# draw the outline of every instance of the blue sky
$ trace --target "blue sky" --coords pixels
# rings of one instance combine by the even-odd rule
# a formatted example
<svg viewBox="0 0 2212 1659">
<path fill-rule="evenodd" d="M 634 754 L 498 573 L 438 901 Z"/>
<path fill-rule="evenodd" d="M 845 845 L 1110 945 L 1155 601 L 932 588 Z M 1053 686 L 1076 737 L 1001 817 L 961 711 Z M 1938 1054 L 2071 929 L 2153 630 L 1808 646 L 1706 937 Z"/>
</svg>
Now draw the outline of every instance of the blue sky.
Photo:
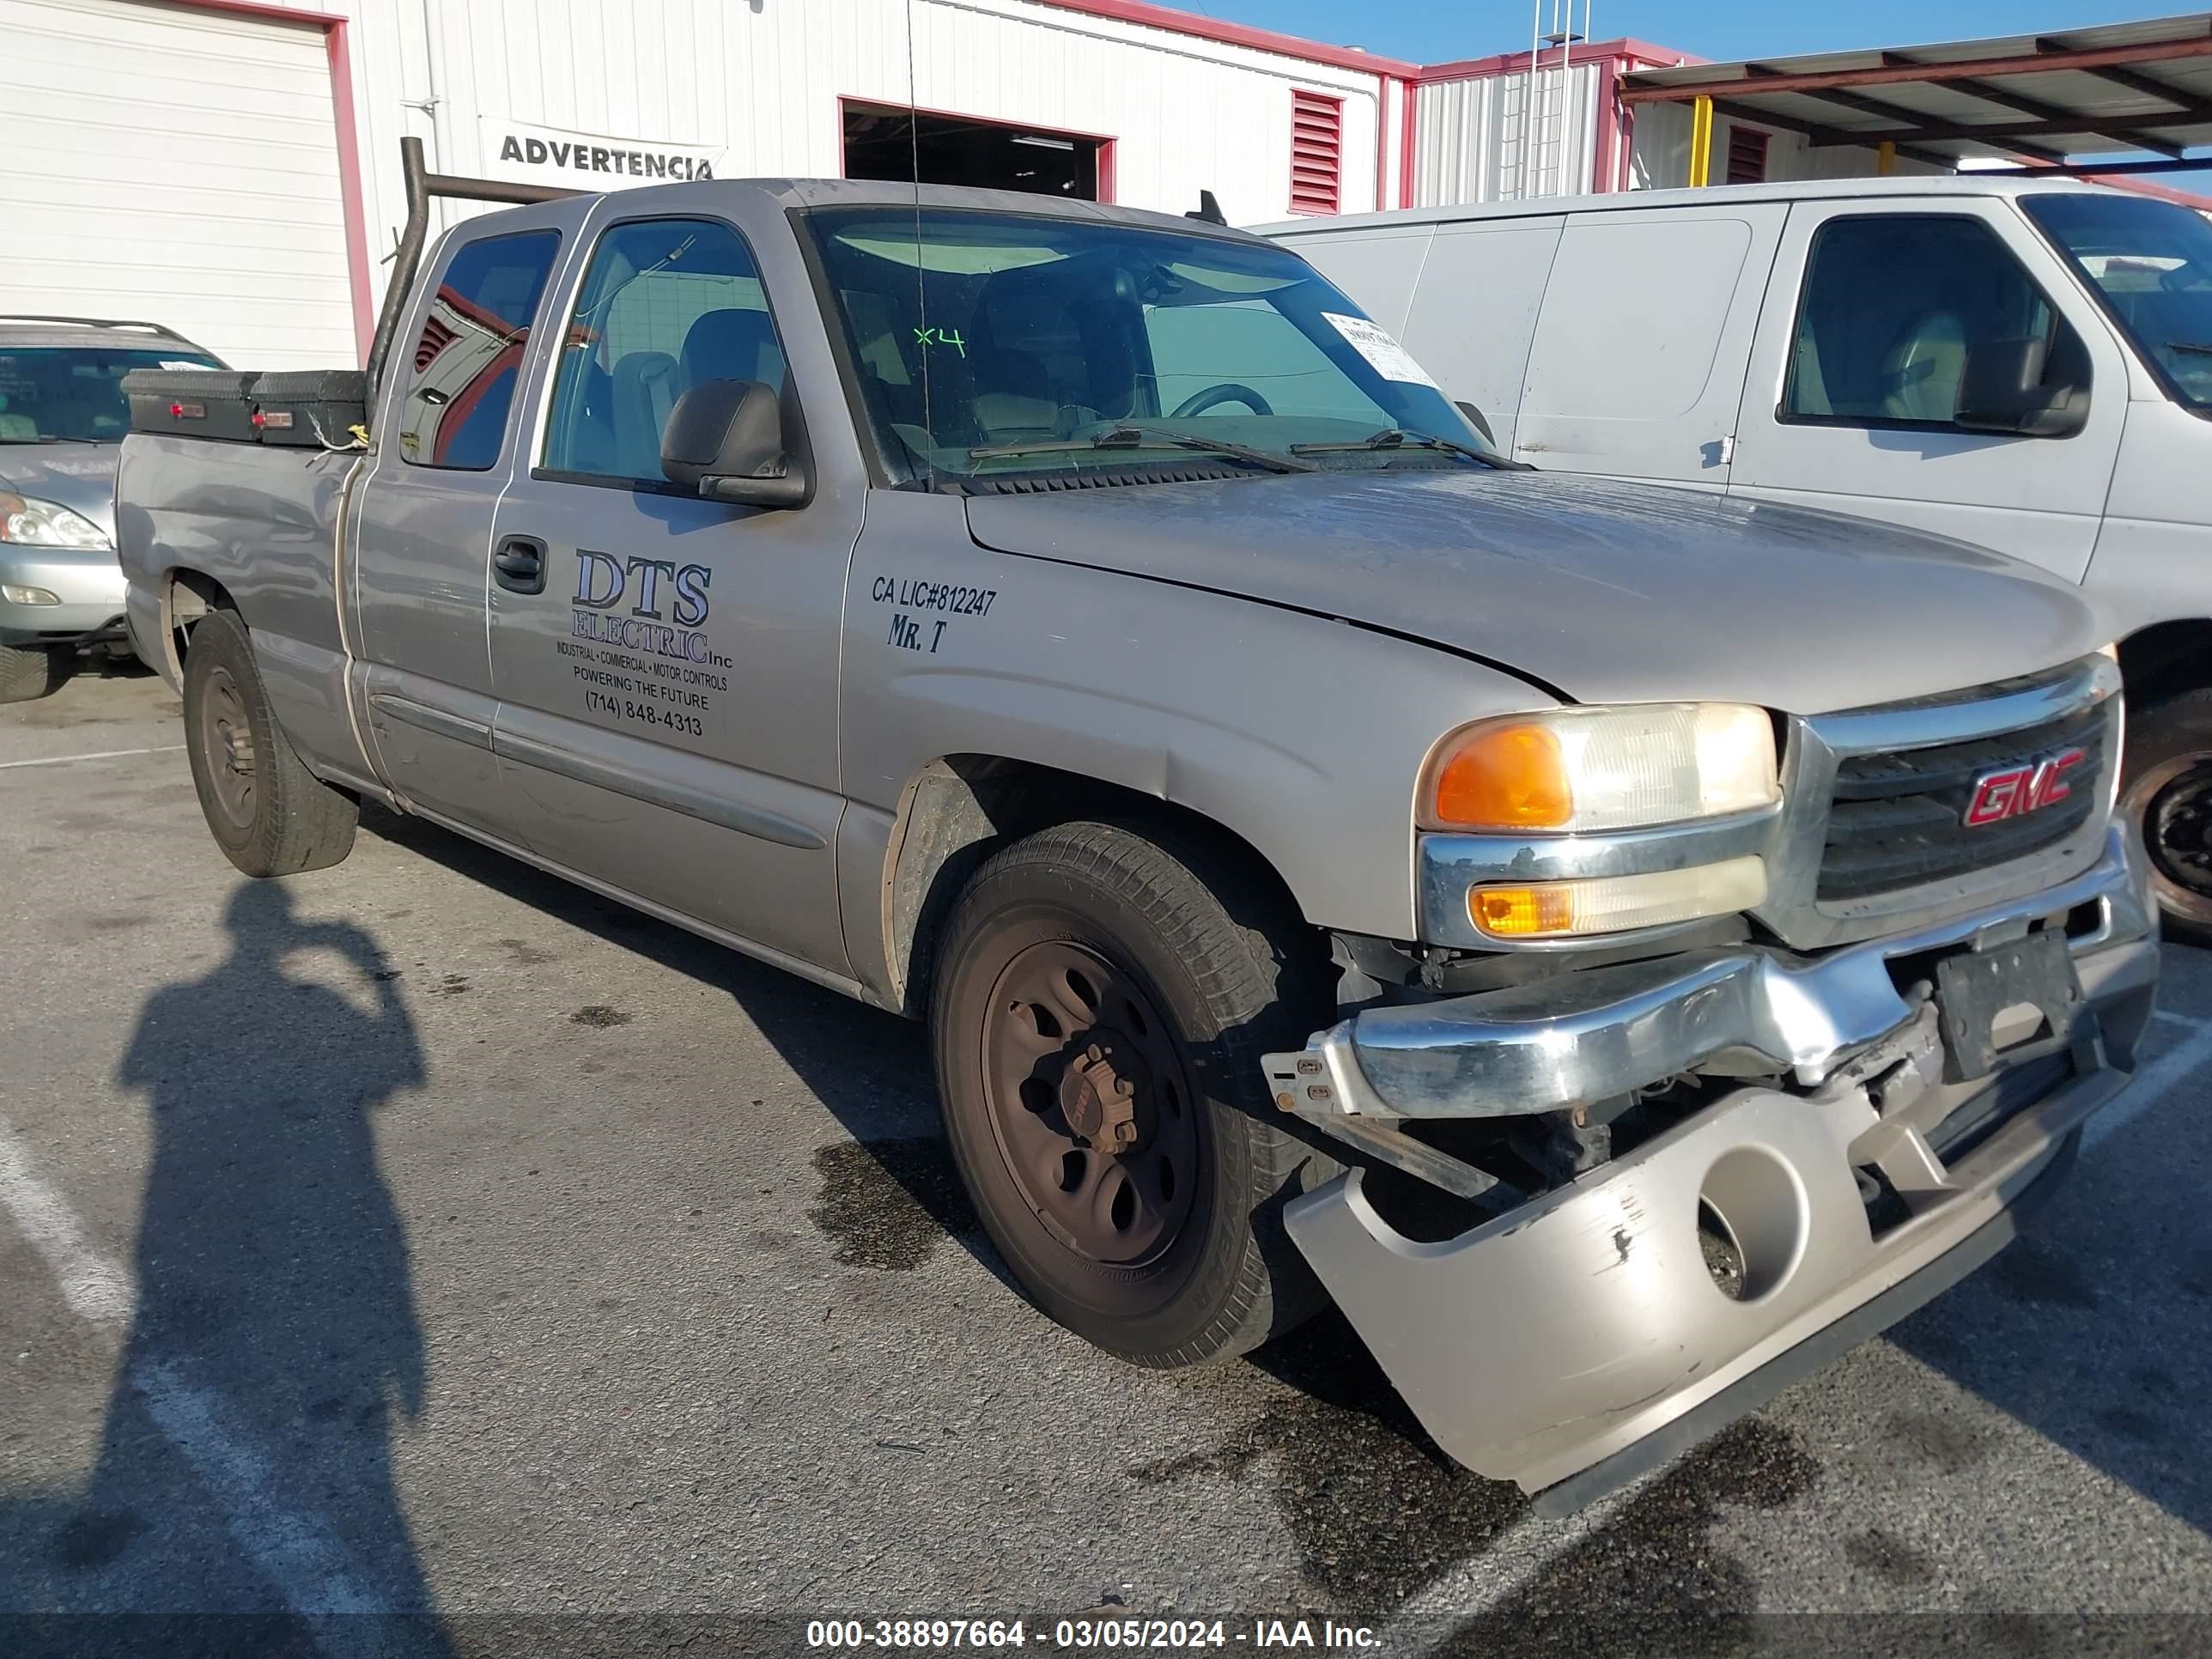
<svg viewBox="0 0 2212 1659">
<path fill-rule="evenodd" d="M 2187 9 L 2178 3 L 2106 4 L 2087 0 L 1810 0 L 1780 5 L 1763 0 L 1593 0 L 1592 29 L 1599 40 L 1631 36 L 1717 60 L 2051 31 L 2177 13 Z M 1480 0 L 1480 3 L 1439 4 L 1437 0 L 1164 0 L 1167 3 L 1224 21 L 1259 26 L 1426 64 L 1526 47 L 1533 10 L 1527 0 Z"/>
</svg>

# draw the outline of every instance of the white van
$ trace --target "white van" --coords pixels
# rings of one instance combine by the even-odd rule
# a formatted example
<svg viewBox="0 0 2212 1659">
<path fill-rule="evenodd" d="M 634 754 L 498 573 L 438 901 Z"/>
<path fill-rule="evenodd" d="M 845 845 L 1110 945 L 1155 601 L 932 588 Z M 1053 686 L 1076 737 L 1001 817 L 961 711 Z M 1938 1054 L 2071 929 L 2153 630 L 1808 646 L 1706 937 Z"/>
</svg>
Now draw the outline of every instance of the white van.
<svg viewBox="0 0 2212 1659">
<path fill-rule="evenodd" d="M 2024 558 L 2086 586 L 2114 616 L 2130 701 L 2125 803 L 2143 830 L 2170 933 L 2212 945 L 2212 222 L 2177 203 L 2075 181 L 1967 176 L 1788 183 L 1562 198 L 1305 221 L 1267 228 L 1360 301 L 1513 456 L 1551 470 L 1602 473 L 1841 510 L 1944 532 Z"/>
</svg>

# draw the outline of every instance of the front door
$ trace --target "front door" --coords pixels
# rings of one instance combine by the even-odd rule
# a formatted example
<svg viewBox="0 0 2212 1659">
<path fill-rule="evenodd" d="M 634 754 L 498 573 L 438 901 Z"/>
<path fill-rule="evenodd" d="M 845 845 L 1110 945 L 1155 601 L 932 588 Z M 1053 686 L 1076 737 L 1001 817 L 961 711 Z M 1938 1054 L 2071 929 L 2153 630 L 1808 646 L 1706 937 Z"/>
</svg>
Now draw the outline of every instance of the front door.
<svg viewBox="0 0 2212 1659">
<path fill-rule="evenodd" d="M 839 815 L 836 733 L 838 629 L 847 565 L 860 523 L 856 497 L 828 490 L 799 510 L 760 511 L 708 501 L 665 480 L 659 464 L 662 431 L 678 399 L 703 380 L 738 379 L 784 386 L 785 356 L 755 257 L 736 227 L 718 218 L 662 216 L 607 223 L 592 248 L 553 366 L 536 466 L 520 469 L 494 525 L 490 638 L 501 767 L 532 849 L 574 872 L 806 963 L 843 972 L 833 854 Z"/>
<path fill-rule="evenodd" d="M 365 673 L 368 723 L 384 775 L 416 810 L 507 841 L 514 838 L 491 747 L 495 704 L 485 618 L 489 546 L 496 505 L 514 470 L 520 368 L 559 252 L 560 231 L 544 226 L 452 242 L 416 306 L 386 372 L 398 384 L 382 416 L 376 460 L 362 488 L 353 531 L 361 638 L 351 644 Z"/>
<path fill-rule="evenodd" d="M 2002 203 L 1952 198 L 1916 202 L 1800 204 L 1792 210 L 1745 386 L 1730 491 L 1897 521 L 1981 544 L 2079 581 L 2094 550 L 2130 401 L 2127 367 L 2110 334 L 2051 253 Z M 2046 380 L 2088 387 L 2088 418 L 2084 429 L 2057 439 L 1974 431 L 1956 424 L 1954 406 L 1968 355 L 1984 345 L 2023 339 L 2044 342 Z"/>
</svg>

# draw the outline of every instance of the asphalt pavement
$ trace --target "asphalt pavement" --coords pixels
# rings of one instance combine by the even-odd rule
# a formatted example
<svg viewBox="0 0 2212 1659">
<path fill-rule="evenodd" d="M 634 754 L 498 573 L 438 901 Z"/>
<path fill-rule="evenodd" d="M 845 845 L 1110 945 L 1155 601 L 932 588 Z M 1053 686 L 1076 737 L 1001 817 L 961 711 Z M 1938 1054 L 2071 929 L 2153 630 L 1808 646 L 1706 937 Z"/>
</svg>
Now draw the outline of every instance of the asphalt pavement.
<svg viewBox="0 0 2212 1659">
<path fill-rule="evenodd" d="M 2212 1233 L 2204 1221 L 2212 1161 L 2212 957 L 2172 946 L 2143 1078 L 2100 1125 L 2068 1186 L 1990 1267 L 1666 1471 L 1563 1522 L 1442 1460 L 1341 1322 L 1328 1318 L 1248 1363 L 1179 1376 L 1125 1369 L 1044 1320 L 1010 1290 L 959 1194 L 939 1139 L 921 1032 L 418 823 L 373 811 L 347 863 L 279 884 L 245 882 L 205 835 L 189 778 L 176 700 L 154 678 L 112 673 L 0 717 L 0 1651 L 402 1652 L 805 1650 L 806 1620 L 1024 1620 L 1029 1647 L 1105 1619 L 1223 1620 L 1222 1650 L 1346 1626 L 1382 1651 L 1516 1652 L 1547 1636 L 1579 1652 L 1994 1645 L 1990 1652 L 2212 1650 Z"/>
</svg>

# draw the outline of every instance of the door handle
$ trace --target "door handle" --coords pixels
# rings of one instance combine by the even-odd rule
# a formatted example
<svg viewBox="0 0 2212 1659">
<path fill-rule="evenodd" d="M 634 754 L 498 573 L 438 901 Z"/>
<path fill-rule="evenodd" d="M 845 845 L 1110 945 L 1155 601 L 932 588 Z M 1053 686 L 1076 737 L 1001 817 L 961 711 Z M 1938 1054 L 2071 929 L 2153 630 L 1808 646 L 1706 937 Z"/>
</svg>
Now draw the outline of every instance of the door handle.
<svg viewBox="0 0 2212 1659">
<path fill-rule="evenodd" d="M 546 545 L 543 541 L 530 537 L 511 536 L 501 540 L 492 557 L 493 576 L 501 586 L 520 594 L 539 594 L 544 591 Z"/>
</svg>

